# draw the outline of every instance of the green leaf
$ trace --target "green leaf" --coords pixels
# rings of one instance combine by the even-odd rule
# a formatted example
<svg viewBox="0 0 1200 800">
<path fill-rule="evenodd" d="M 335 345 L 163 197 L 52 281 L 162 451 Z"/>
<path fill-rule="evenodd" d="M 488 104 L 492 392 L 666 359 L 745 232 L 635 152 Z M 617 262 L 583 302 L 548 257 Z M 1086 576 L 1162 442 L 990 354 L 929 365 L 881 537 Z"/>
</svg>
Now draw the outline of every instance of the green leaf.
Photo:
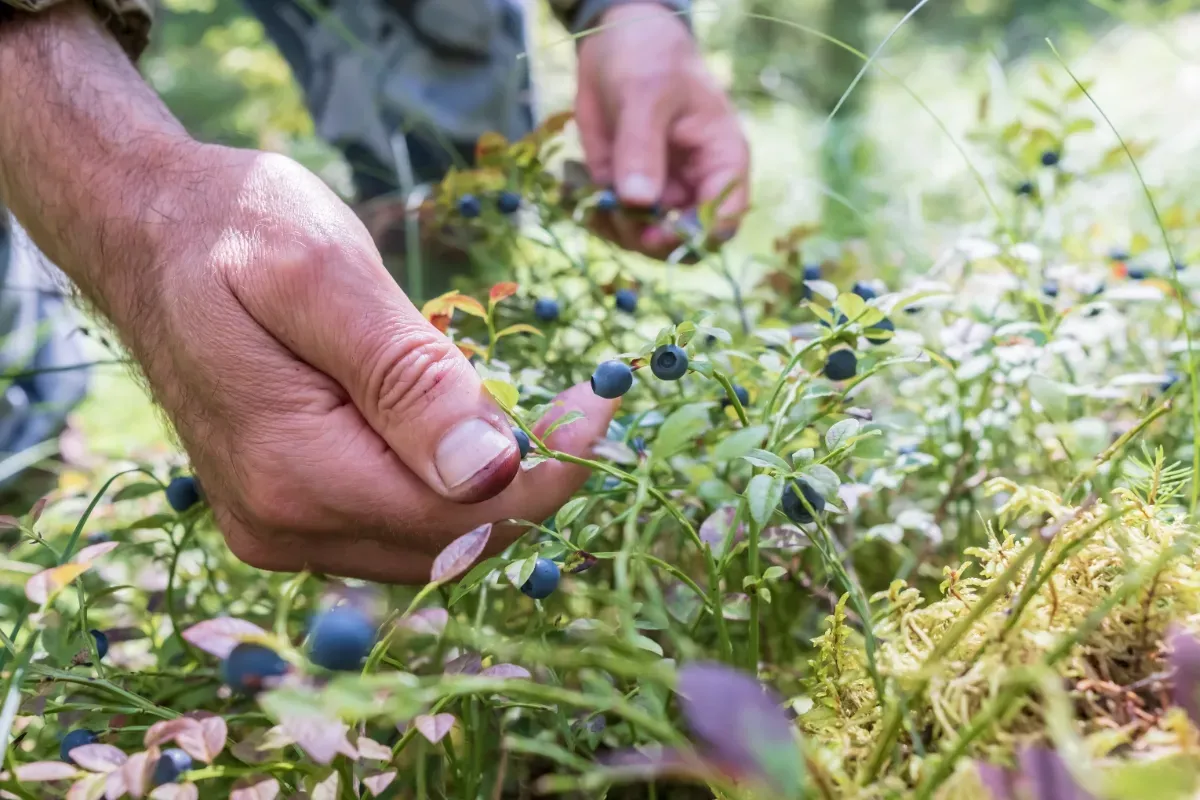
<svg viewBox="0 0 1200 800">
<path fill-rule="evenodd" d="M 859 421 L 853 418 L 848 418 L 835 423 L 827 432 L 825 438 L 825 442 L 827 449 L 831 451 L 835 450 L 843 444 L 859 430 L 860 425 Z"/>
<path fill-rule="evenodd" d="M 589 497 L 578 497 L 569 501 L 559 510 L 555 516 L 555 526 L 560 533 L 566 530 L 570 525 L 579 515 L 589 501 Z"/>
<path fill-rule="evenodd" d="M 773 468 L 785 472 L 789 472 L 791 468 L 786 461 L 777 455 L 768 451 L 760 449 L 755 449 L 741 457 L 755 466 L 766 468 Z"/>
<path fill-rule="evenodd" d="M 750 618 L 750 599 L 746 594 L 740 593 L 727 593 L 722 599 L 722 614 L 726 620 L 737 621 L 748 621 Z"/>
<path fill-rule="evenodd" d="M 484 379 L 483 386 L 504 410 L 510 410 L 518 404 L 519 400 L 519 394 L 516 388 L 510 384 L 496 379 Z"/>
<path fill-rule="evenodd" d="M 1086 118 L 1080 118 L 1069 121 L 1064 130 L 1064 138 L 1073 134 L 1088 132 L 1096 128 L 1096 124 L 1092 119 Z"/>
<path fill-rule="evenodd" d="M 641 634 L 634 634 L 631 638 L 631 643 L 638 648 L 651 652 L 659 656 L 663 656 L 663 649 L 658 643 Z"/>
<path fill-rule="evenodd" d="M 504 571 L 505 575 L 513 586 L 518 589 L 530 578 L 535 567 L 537 559 L 537 555 L 531 555 L 526 558 L 511 562 L 505 567 Z"/>
<path fill-rule="evenodd" d="M 140 519 L 126 526 L 126 530 L 153 529 L 161 529 L 168 530 L 177 522 L 177 518 L 174 514 L 160 513 L 145 517 Z"/>
<path fill-rule="evenodd" d="M 699 403 L 682 406 L 667 417 L 660 428 L 651 456 L 656 460 L 665 460 L 689 446 L 691 442 L 707 430 L 710 424 L 708 405 Z"/>
<path fill-rule="evenodd" d="M 698 359 L 692 359 L 689 364 L 689 369 L 705 376 L 705 377 L 712 378 L 713 374 L 713 367 L 710 361 Z"/>
<path fill-rule="evenodd" d="M 784 567 L 777 565 L 773 565 L 766 570 L 763 575 L 763 580 L 769 582 L 777 580 L 787 574 L 786 570 Z"/>
<path fill-rule="evenodd" d="M 866 301 L 858 295 L 851 293 L 841 293 L 837 299 L 837 307 L 850 321 L 854 321 L 864 312 L 867 307 Z"/>
<path fill-rule="evenodd" d="M 784 479 L 779 475 L 757 474 L 749 482 L 745 492 L 752 518 L 760 525 L 765 525 L 780 502 L 784 488 Z"/>
<path fill-rule="evenodd" d="M 724 438 L 713 450 L 713 456 L 715 460 L 723 462 L 732 460 L 742 456 L 761 445 L 769 432 L 769 426 L 760 425 L 741 429 Z"/>
<path fill-rule="evenodd" d="M 463 576 L 455 586 L 447 606 L 452 606 L 468 594 L 481 583 L 493 572 L 504 564 L 505 559 L 499 556 L 495 556 L 479 563 Z"/>
<path fill-rule="evenodd" d="M 124 486 L 113 497 L 113 502 L 136 499 L 148 496 L 163 490 L 160 484 L 153 482 L 138 482 Z"/>
<path fill-rule="evenodd" d="M 689 321 L 685 321 L 678 325 L 676 331 L 676 344 L 680 347 L 686 347 L 689 342 L 693 339 L 697 329 L 695 324 Z"/>
<path fill-rule="evenodd" d="M 837 474 L 830 468 L 822 464 L 810 464 L 800 471 L 823 497 L 829 497 L 835 493 L 840 484 L 840 480 Z"/>
<path fill-rule="evenodd" d="M 674 340 L 675 330 L 673 326 L 668 326 L 661 329 L 656 337 L 654 345 L 656 348 L 670 343 Z"/>
<path fill-rule="evenodd" d="M 584 413 L 576 409 L 573 409 L 555 420 L 546 430 L 541 436 L 543 441 L 553 434 L 558 429 L 584 418 Z"/>
</svg>

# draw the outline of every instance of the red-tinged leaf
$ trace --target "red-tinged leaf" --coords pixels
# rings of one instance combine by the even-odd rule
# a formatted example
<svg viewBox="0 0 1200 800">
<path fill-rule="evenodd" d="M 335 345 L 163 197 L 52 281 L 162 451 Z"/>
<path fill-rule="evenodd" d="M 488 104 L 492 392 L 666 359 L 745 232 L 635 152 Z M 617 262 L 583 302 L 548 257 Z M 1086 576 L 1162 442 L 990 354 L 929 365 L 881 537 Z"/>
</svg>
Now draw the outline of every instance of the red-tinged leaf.
<svg viewBox="0 0 1200 800">
<path fill-rule="evenodd" d="M 724 506 L 719 508 L 702 523 L 699 533 L 701 540 L 708 543 L 714 554 L 718 556 L 722 554 L 726 537 L 736 514 L 736 509 L 732 506 Z M 746 523 L 739 524 L 733 540 L 733 543 L 746 534 Z"/>
<path fill-rule="evenodd" d="M 336 771 L 314 786 L 310 794 L 311 800 L 338 800 L 340 777 Z"/>
<path fill-rule="evenodd" d="M 487 523 L 469 532 L 453 541 L 436 557 L 431 570 L 431 583 L 445 583 L 461 575 L 481 556 L 489 540 L 493 527 L 491 523 Z"/>
<path fill-rule="evenodd" d="M 276 779 L 265 776 L 253 776 L 237 780 L 228 800 L 275 800 L 279 793 L 281 787 Z"/>
<path fill-rule="evenodd" d="M 397 622 L 397 627 L 416 635 L 441 636 L 448 622 L 449 615 L 447 610 L 442 608 L 429 608 L 419 610 Z"/>
<path fill-rule="evenodd" d="M 120 767 L 128 760 L 128 756 L 118 748 L 105 744 L 89 744 L 72 749 L 69 754 L 72 759 L 78 766 L 91 772 L 104 773 L 112 772 Z"/>
<path fill-rule="evenodd" d="M 803 761 L 799 757 L 792 724 L 783 710 L 782 700 L 753 677 L 721 664 L 699 662 L 686 665 L 679 671 L 678 688 L 683 714 L 693 732 L 707 747 L 708 752 L 720 763 L 764 780 L 785 798 L 798 796 L 803 780 Z"/>
<path fill-rule="evenodd" d="M 452 319 L 452 313 L 438 313 L 428 317 L 429 321 L 437 330 L 443 334 L 448 333 Z"/>
<path fill-rule="evenodd" d="M 363 777 L 362 782 L 374 797 L 383 793 L 394 780 L 397 774 L 397 770 L 388 770 L 390 771 L 376 773 L 369 775 Z"/>
<path fill-rule="evenodd" d="M 530 672 L 526 669 L 517 665 L 511 664 L 497 664 L 483 670 L 479 673 L 479 677 L 495 678 L 502 679 L 529 679 L 532 677 Z"/>
<path fill-rule="evenodd" d="M 501 282 L 492 286 L 489 292 L 489 304 L 494 305 L 514 295 L 519 289 L 518 283 L 513 282 Z"/>
<path fill-rule="evenodd" d="M 38 522 L 48 503 L 48 497 L 43 497 L 33 504 L 28 515 L 31 524 Z"/>
<path fill-rule="evenodd" d="M 353 750 L 346 737 L 348 726 L 338 720 L 314 714 L 286 716 L 281 721 L 281 727 L 317 764 L 328 765 L 340 751 L 346 748 Z"/>
<path fill-rule="evenodd" d="M 199 722 L 191 717 L 181 717 L 173 719 L 161 721 L 153 724 L 145 733 L 143 743 L 145 747 L 159 746 L 174 741 L 179 734 L 186 730 L 199 728 Z"/>
<path fill-rule="evenodd" d="M 489 131 L 482 134 L 476 142 L 476 163 L 485 164 L 490 158 L 494 158 L 504 153 L 508 147 L 508 140 L 501 133 Z"/>
<path fill-rule="evenodd" d="M 21 528 L 21 522 L 18 518 L 8 515 L 0 515 L 0 530 L 12 530 Z"/>
<path fill-rule="evenodd" d="M 106 774 L 92 774 L 73 783 L 66 795 L 66 800 L 98 800 L 104 795 L 107 778 Z"/>
<path fill-rule="evenodd" d="M 172 784 L 165 784 L 154 789 L 150 795 L 151 800 L 198 800 L 199 796 L 198 789 L 195 784 L 190 783 L 180 784 L 170 783 Z"/>
<path fill-rule="evenodd" d="M 59 761 L 40 761 L 16 766 L 14 772 L 18 781 L 28 783 L 65 780 L 75 778 L 81 770 L 71 764 Z"/>
<path fill-rule="evenodd" d="M 431 320 L 438 315 L 444 315 L 453 310 L 460 310 L 468 314 L 481 318 L 486 318 L 487 314 L 481 303 L 473 298 L 455 291 L 451 291 L 427 302 L 422 309 L 422 315 Z"/>
<path fill-rule="evenodd" d="M 1200 641 L 1182 629 L 1174 629 L 1168 638 L 1170 650 L 1169 663 L 1172 668 L 1172 698 L 1175 705 L 1185 710 L 1193 725 L 1200 726 Z"/>
<path fill-rule="evenodd" d="M 526 323 L 519 323 L 508 326 L 497 332 L 494 338 L 499 339 L 508 336 L 523 333 L 544 337 L 544 335 L 538 328 Z"/>
<path fill-rule="evenodd" d="M 486 354 L 486 348 L 480 346 L 468 341 L 461 340 L 454 343 L 461 353 L 469 359 L 474 356 L 482 356 Z"/>
<path fill-rule="evenodd" d="M 119 770 L 124 778 L 126 790 L 133 799 L 138 800 L 144 797 L 150 782 L 150 772 L 160 756 L 159 748 L 152 747 L 145 751 L 133 754 Z"/>
<path fill-rule="evenodd" d="M 197 720 L 191 720 L 196 724 L 180 729 L 175 738 L 177 745 L 195 759 L 204 763 L 211 763 L 223 751 L 227 734 L 227 725 L 221 717 L 212 716 Z"/>
<path fill-rule="evenodd" d="M 392 752 L 390 748 L 364 736 L 357 739 L 357 748 L 360 758 L 369 760 L 388 761 L 392 760 Z"/>
<path fill-rule="evenodd" d="M 455 715 L 447 713 L 442 713 L 435 715 L 419 715 L 413 721 L 413 725 L 423 737 L 427 739 L 430 743 L 437 744 L 449 733 L 456 721 Z"/>
<path fill-rule="evenodd" d="M 482 661 L 480 656 L 475 653 L 465 653 L 445 663 L 444 673 L 448 675 L 460 674 L 467 675 L 478 675 L 482 669 Z"/>
<path fill-rule="evenodd" d="M 25 585 L 25 594 L 30 601 L 38 605 L 42 605 L 82 574 L 89 568 L 89 564 L 81 564 L 70 563 L 47 569 L 29 578 Z"/>
<path fill-rule="evenodd" d="M 221 617 L 204 621 L 190 627 L 182 632 L 182 637 L 192 645 L 220 659 L 226 658 L 236 645 L 243 641 L 267 637 L 266 631 L 254 624 L 240 619 L 228 617 Z"/>
<path fill-rule="evenodd" d="M 81 549 L 72 559 L 73 562 L 80 564 L 90 564 L 118 547 L 121 543 L 109 541 L 87 546 Z"/>
</svg>

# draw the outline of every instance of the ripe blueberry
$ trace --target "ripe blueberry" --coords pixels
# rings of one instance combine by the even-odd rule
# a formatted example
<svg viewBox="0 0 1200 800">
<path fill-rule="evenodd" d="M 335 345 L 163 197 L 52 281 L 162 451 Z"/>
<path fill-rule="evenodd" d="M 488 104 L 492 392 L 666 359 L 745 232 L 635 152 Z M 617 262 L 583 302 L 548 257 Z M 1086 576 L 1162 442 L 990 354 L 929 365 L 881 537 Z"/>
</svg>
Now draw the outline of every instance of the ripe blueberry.
<svg viewBox="0 0 1200 800">
<path fill-rule="evenodd" d="M 191 769 L 193 764 L 192 757 L 186 752 L 177 748 L 171 748 L 163 751 L 155 765 L 152 777 L 152 783 L 154 787 L 176 782 L 179 776 Z"/>
<path fill-rule="evenodd" d="M 87 538 L 87 543 L 91 545 L 103 543 L 111 541 L 112 537 L 106 532 L 97 532 L 90 534 Z"/>
<path fill-rule="evenodd" d="M 630 446 L 637 454 L 641 455 L 645 453 L 646 449 L 646 442 L 643 436 L 638 435 L 633 437 L 630 441 Z"/>
<path fill-rule="evenodd" d="M 1132 267 L 1127 270 L 1127 276 L 1130 280 L 1139 281 L 1144 280 L 1148 274 L 1144 268 L 1134 268 Z"/>
<path fill-rule="evenodd" d="M 329 670 L 354 671 L 361 669 L 363 660 L 367 655 L 375 641 L 377 626 L 364 611 L 353 606 L 343 605 L 319 614 L 313 622 L 310 632 L 310 659 L 316 664 Z"/>
<path fill-rule="evenodd" d="M 531 443 L 528 437 L 523 430 L 514 426 L 511 430 L 519 448 L 520 456 L 522 459 L 527 456 L 531 448 Z"/>
<path fill-rule="evenodd" d="M 867 339 L 870 343 L 878 345 L 885 344 L 891 337 L 881 337 L 877 335 L 872 337 L 872 331 L 886 331 L 894 333 L 895 329 L 894 323 L 888 318 L 885 318 L 868 328 L 865 333 Z"/>
<path fill-rule="evenodd" d="M 497 207 L 500 212 L 504 214 L 513 214 L 519 210 L 521 203 L 521 196 L 515 192 L 509 191 L 502 191 L 497 198 Z"/>
<path fill-rule="evenodd" d="M 1182 261 L 1175 261 L 1173 265 L 1176 271 L 1184 271 L 1187 267 L 1186 263 Z"/>
<path fill-rule="evenodd" d="M 828 354 L 823 370 L 824 375 L 832 381 L 843 381 L 854 377 L 857 369 L 857 359 L 853 351 L 846 349 L 841 349 Z"/>
<path fill-rule="evenodd" d="M 1059 287 L 1057 283 L 1053 281 L 1048 281 L 1043 284 L 1042 290 L 1043 294 L 1050 298 L 1056 298 L 1059 293 Z"/>
<path fill-rule="evenodd" d="M 856 282 L 852 288 L 852 293 L 868 301 L 876 298 L 877 294 L 874 288 L 872 288 L 869 284 L 859 281 L 861 282 Z"/>
<path fill-rule="evenodd" d="M 550 298 L 540 298 L 535 301 L 534 308 L 534 314 L 537 319 L 544 322 L 553 322 L 557 320 L 559 316 L 559 305 L 556 299 Z"/>
<path fill-rule="evenodd" d="M 618 310 L 631 314 L 635 313 L 637 308 L 639 298 L 638 294 L 635 290 L 627 288 L 619 289 L 615 294 L 615 305 Z"/>
<path fill-rule="evenodd" d="M 596 209 L 603 212 L 613 212 L 618 210 L 620 206 L 619 199 L 616 194 L 612 189 L 604 189 L 597 194 L 596 199 Z"/>
<path fill-rule="evenodd" d="M 652 373 L 661 380 L 673 381 L 678 380 L 686 373 L 688 365 L 688 358 L 686 352 L 678 346 L 673 344 L 659 346 L 652 355 L 650 364 Z"/>
<path fill-rule="evenodd" d="M 244 642 L 235 646 L 221 666 L 221 675 L 223 680 L 235 693 L 252 694 L 264 688 L 265 679 L 283 676 L 288 672 L 288 664 L 276 653 L 268 647 L 255 643 Z"/>
<path fill-rule="evenodd" d="M 1033 183 L 1029 181 L 1024 181 L 1016 186 L 1015 193 L 1019 196 L 1031 196 L 1035 193 L 1035 188 Z"/>
<path fill-rule="evenodd" d="M 813 514 L 801 499 L 801 495 L 797 493 L 796 486 L 800 486 L 800 492 L 814 512 L 819 513 L 825 508 L 825 498 L 804 480 L 795 480 L 789 482 L 782 495 L 782 508 L 786 516 L 796 524 L 807 524 L 814 521 Z"/>
<path fill-rule="evenodd" d="M 466 194 L 459 198 L 457 206 L 459 214 L 464 218 L 470 219 L 479 217 L 482 212 L 482 205 L 477 197 L 472 194 Z"/>
<path fill-rule="evenodd" d="M 90 635 L 94 638 L 98 658 L 102 660 L 106 655 L 109 649 L 109 641 L 107 635 L 102 631 L 94 629 L 89 631 Z"/>
<path fill-rule="evenodd" d="M 1173 371 L 1168 372 L 1166 379 L 1160 384 L 1160 391 L 1164 393 L 1167 392 L 1175 386 L 1183 377 L 1177 372 L 1172 370 Z"/>
<path fill-rule="evenodd" d="M 595 370 L 591 378 L 591 388 L 596 395 L 608 399 L 615 399 L 621 397 L 632 387 L 633 379 L 632 369 L 622 361 L 612 360 L 601 363 Z"/>
<path fill-rule="evenodd" d="M 554 561 L 543 558 L 538 558 L 535 563 L 534 568 L 529 578 L 521 587 L 521 592 L 530 597 L 537 600 L 544 599 L 552 594 L 558 587 L 560 580 L 560 569 Z"/>
<path fill-rule="evenodd" d="M 738 384 L 734 384 L 734 394 L 743 407 L 749 406 L 750 402 L 749 392 L 746 388 Z M 722 399 L 721 404 L 723 408 L 733 405 L 727 396 Z"/>
<path fill-rule="evenodd" d="M 190 476 L 177 476 L 170 481 L 165 491 L 167 500 L 172 509 L 180 514 L 200 502 L 199 488 L 195 478 Z"/>
<path fill-rule="evenodd" d="M 99 740 L 97 736 L 93 731 L 81 728 L 70 731 L 62 738 L 60 745 L 60 757 L 62 761 L 74 764 L 69 754 L 73 749 L 95 743 Z"/>
<path fill-rule="evenodd" d="M 820 264 L 809 264 L 804 266 L 804 279 L 805 281 L 822 279 L 822 269 Z"/>
<path fill-rule="evenodd" d="M 1060 161 L 1060 152 L 1053 150 L 1045 150 L 1041 156 L 1041 163 L 1047 167 L 1052 167 L 1057 165 Z"/>
</svg>

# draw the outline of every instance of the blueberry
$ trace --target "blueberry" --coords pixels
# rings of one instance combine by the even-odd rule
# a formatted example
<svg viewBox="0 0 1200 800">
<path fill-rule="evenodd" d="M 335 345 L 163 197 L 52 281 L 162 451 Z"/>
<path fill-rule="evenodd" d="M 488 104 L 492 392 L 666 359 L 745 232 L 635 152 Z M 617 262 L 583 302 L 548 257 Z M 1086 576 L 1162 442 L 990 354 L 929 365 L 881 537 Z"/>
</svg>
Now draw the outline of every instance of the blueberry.
<svg viewBox="0 0 1200 800">
<path fill-rule="evenodd" d="M 856 282 L 852 288 L 852 293 L 868 301 L 876 298 L 877 294 L 874 288 L 864 282 Z"/>
<path fill-rule="evenodd" d="M 840 327 L 849 323 L 849 318 L 842 312 L 838 311 L 835 319 L 833 325 L 822 319 L 819 323 L 822 327 L 830 328 L 835 326 Z"/>
<path fill-rule="evenodd" d="M 95 532 L 87 536 L 87 544 L 92 545 L 109 542 L 113 540 L 110 534 L 106 532 Z"/>
<path fill-rule="evenodd" d="M 621 397 L 632 387 L 633 379 L 632 369 L 622 361 L 612 360 L 601 363 L 595 370 L 591 378 L 591 388 L 596 395 L 608 399 L 615 399 Z"/>
<path fill-rule="evenodd" d="M 1032 196 L 1035 192 L 1035 188 L 1033 183 L 1029 181 L 1024 181 L 1016 186 L 1015 193 L 1019 196 Z"/>
<path fill-rule="evenodd" d="M 502 191 L 497 198 L 497 207 L 500 212 L 504 214 L 513 214 L 519 210 L 521 203 L 521 196 L 515 192 L 509 191 Z"/>
<path fill-rule="evenodd" d="M 870 343 L 878 345 L 885 344 L 891 337 L 881 337 L 877 336 L 873 338 L 871 334 L 872 331 L 885 331 L 894 333 L 895 329 L 894 323 L 888 318 L 884 319 L 869 327 L 865 332 L 866 338 Z"/>
<path fill-rule="evenodd" d="M 252 694 L 264 688 L 264 679 L 283 676 L 288 672 L 288 664 L 276 653 L 268 647 L 255 643 L 244 642 L 235 646 L 221 666 L 221 675 L 223 680 L 234 692 L 242 694 Z"/>
<path fill-rule="evenodd" d="M 193 764 L 192 757 L 186 752 L 177 748 L 171 748 L 162 752 L 155 765 L 152 777 L 152 786 L 156 787 L 175 782 L 185 772 L 191 769 Z"/>
<path fill-rule="evenodd" d="M 596 209 L 603 212 L 613 212 L 618 210 L 620 206 L 619 200 L 615 192 L 610 189 L 604 189 L 597 194 L 596 199 Z"/>
<path fill-rule="evenodd" d="M 534 568 L 529 578 L 521 587 L 521 592 L 530 597 L 537 600 L 545 599 L 557 589 L 560 581 L 560 569 L 554 561 L 543 558 L 538 558 L 535 563 Z"/>
<path fill-rule="evenodd" d="M 646 449 L 646 442 L 644 437 L 639 435 L 632 438 L 630 442 L 630 446 L 638 455 L 645 453 Z"/>
<path fill-rule="evenodd" d="M 534 314 L 537 319 L 544 322 L 553 322 L 557 320 L 559 316 L 559 305 L 556 299 L 550 298 L 540 298 L 535 301 L 534 308 Z"/>
<path fill-rule="evenodd" d="M 905 445 L 898 448 L 898 454 L 902 456 L 911 455 L 917 452 L 917 447 L 914 445 Z"/>
<path fill-rule="evenodd" d="M 511 430 L 517 444 L 522 459 L 526 457 L 530 451 L 531 447 L 531 443 L 529 438 L 523 430 L 514 426 Z"/>
<path fill-rule="evenodd" d="M 172 509 L 181 514 L 200 502 L 199 487 L 194 477 L 188 476 L 180 476 L 172 479 L 165 490 L 167 500 Z"/>
<path fill-rule="evenodd" d="M 109 649 L 109 641 L 107 635 L 102 631 L 94 629 L 89 631 L 90 635 L 94 638 L 98 658 L 102 660 L 106 655 Z"/>
<path fill-rule="evenodd" d="M 70 752 L 76 748 L 96 743 L 99 739 L 93 731 L 81 728 L 70 731 L 62 738 L 60 745 L 60 756 L 61 760 L 72 764 L 76 763 L 70 758 Z"/>
<path fill-rule="evenodd" d="M 321 613 L 314 619 L 310 632 L 310 659 L 316 664 L 329 670 L 346 671 L 358 671 L 375 641 L 377 626 L 363 610 L 352 606 L 343 605 Z"/>
<path fill-rule="evenodd" d="M 743 407 L 749 406 L 750 402 L 749 392 L 746 388 L 738 384 L 734 384 L 734 394 Z M 733 405 L 727 396 L 722 399 L 721 404 L 723 408 Z"/>
<path fill-rule="evenodd" d="M 687 372 L 688 360 L 686 352 L 674 343 L 658 347 L 652 355 L 650 364 L 652 373 L 661 380 L 674 381 L 679 380 Z"/>
<path fill-rule="evenodd" d="M 1056 281 L 1048 281 L 1043 284 L 1042 291 L 1044 295 L 1050 298 L 1056 298 L 1059 293 L 1059 287 Z"/>
<path fill-rule="evenodd" d="M 1121 262 L 1129 260 L 1131 256 L 1129 252 L 1119 247 L 1117 248 L 1113 248 L 1109 253 L 1109 260 L 1116 262 Z"/>
<path fill-rule="evenodd" d="M 1129 268 L 1127 271 L 1127 277 L 1132 280 L 1139 281 L 1146 279 L 1148 275 L 1147 270 L 1143 268 Z"/>
<path fill-rule="evenodd" d="M 459 198 L 457 205 L 459 215 L 465 218 L 470 219 L 479 217 L 482 212 L 482 205 L 479 199 L 475 195 L 467 194 Z"/>
<path fill-rule="evenodd" d="M 786 516 L 792 521 L 798 524 L 806 524 L 814 521 L 813 515 L 805 505 L 796 491 L 797 484 L 803 497 L 817 514 L 825 508 L 825 498 L 804 480 L 795 480 L 789 482 L 783 493 L 781 505 Z"/>
<path fill-rule="evenodd" d="M 1168 372 L 1167 376 L 1160 385 L 1160 391 L 1165 393 L 1172 389 L 1182 378 L 1181 374 L 1173 370 Z"/>
<path fill-rule="evenodd" d="M 622 481 L 618 478 L 614 476 L 607 476 L 602 483 L 601 488 L 604 491 L 613 491 L 621 487 Z"/>
<path fill-rule="evenodd" d="M 1186 263 L 1182 261 L 1175 261 L 1173 265 L 1176 271 L 1184 271 L 1187 267 Z"/>
<path fill-rule="evenodd" d="M 1055 167 L 1060 161 L 1061 156 L 1059 152 L 1054 150 L 1045 150 L 1041 156 L 1041 163 L 1047 167 Z"/>
<path fill-rule="evenodd" d="M 615 295 L 615 305 L 618 310 L 631 314 L 636 313 L 639 298 L 638 293 L 632 289 L 624 288 L 617 291 Z"/>
<path fill-rule="evenodd" d="M 824 375 L 832 381 L 842 381 L 847 380 L 855 376 L 857 368 L 857 360 L 853 350 L 843 349 L 830 353 L 826 360 L 823 370 Z"/>
<path fill-rule="evenodd" d="M 804 266 L 804 280 L 806 281 L 822 279 L 822 268 L 820 264 L 809 264 Z"/>
</svg>

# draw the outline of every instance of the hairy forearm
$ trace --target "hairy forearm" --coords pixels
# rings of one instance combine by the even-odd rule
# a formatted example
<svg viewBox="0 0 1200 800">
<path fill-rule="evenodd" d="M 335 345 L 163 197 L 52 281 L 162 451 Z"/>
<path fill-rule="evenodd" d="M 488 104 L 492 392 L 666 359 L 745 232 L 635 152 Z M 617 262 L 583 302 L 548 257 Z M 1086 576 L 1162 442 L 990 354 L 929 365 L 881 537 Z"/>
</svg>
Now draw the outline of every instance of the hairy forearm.
<svg viewBox="0 0 1200 800">
<path fill-rule="evenodd" d="M 131 288 L 146 281 L 168 235 L 173 212 L 170 191 L 187 178 L 173 173 L 192 146 L 184 130 L 145 83 L 115 41 L 83 3 L 69 3 L 51 11 L 0 26 L 0 203 L 8 206 L 46 255 L 61 267 L 99 309 L 120 325 L 137 312 Z"/>
</svg>

